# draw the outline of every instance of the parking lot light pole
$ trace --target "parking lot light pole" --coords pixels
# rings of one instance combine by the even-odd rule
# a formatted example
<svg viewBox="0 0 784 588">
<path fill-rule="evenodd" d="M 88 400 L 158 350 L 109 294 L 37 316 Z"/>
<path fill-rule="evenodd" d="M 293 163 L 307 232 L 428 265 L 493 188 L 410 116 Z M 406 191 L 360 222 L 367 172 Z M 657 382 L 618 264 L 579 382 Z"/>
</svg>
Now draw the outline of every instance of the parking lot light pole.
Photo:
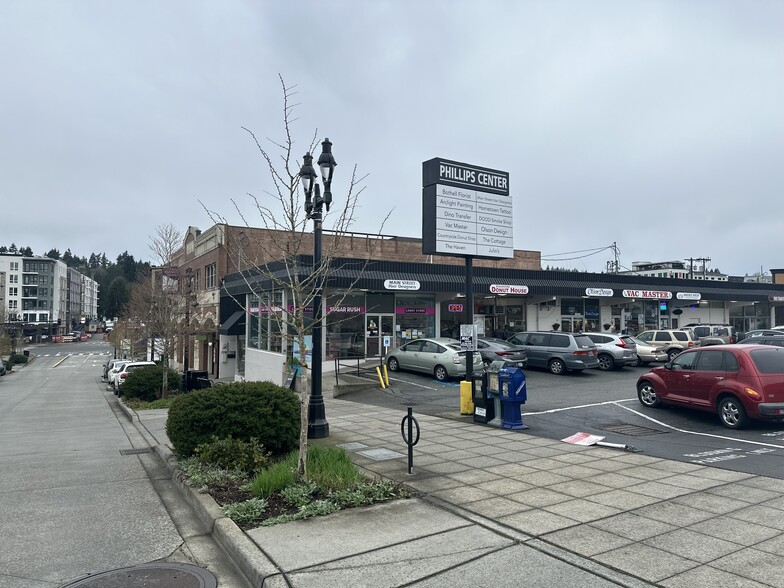
<svg viewBox="0 0 784 588">
<path fill-rule="evenodd" d="M 314 221 L 314 241 L 313 274 L 316 280 L 313 302 L 312 350 L 311 393 L 308 409 L 308 438 L 315 439 L 329 437 L 329 426 L 325 416 L 325 408 L 322 391 L 323 362 L 322 357 L 322 301 L 325 273 L 321 267 L 322 255 L 322 226 L 324 205 L 328 212 L 332 200 L 331 183 L 336 163 L 331 151 L 332 143 L 326 137 L 322 144 L 322 152 L 318 161 L 321 172 L 324 189 L 323 198 L 320 193 L 320 186 L 315 182 L 316 176 L 312 163 L 313 157 L 309 152 L 304 157 L 300 175 L 305 193 L 305 210 L 307 217 Z"/>
</svg>

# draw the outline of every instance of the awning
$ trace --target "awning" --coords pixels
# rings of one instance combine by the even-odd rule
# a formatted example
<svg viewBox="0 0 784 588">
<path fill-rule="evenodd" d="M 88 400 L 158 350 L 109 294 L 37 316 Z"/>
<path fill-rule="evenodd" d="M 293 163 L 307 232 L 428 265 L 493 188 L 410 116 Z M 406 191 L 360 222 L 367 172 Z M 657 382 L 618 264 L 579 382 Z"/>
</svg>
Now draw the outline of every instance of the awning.
<svg viewBox="0 0 784 588">
<path fill-rule="evenodd" d="M 246 320 L 246 311 L 236 311 L 229 319 L 220 325 L 220 335 L 237 336 L 245 334 Z"/>
</svg>

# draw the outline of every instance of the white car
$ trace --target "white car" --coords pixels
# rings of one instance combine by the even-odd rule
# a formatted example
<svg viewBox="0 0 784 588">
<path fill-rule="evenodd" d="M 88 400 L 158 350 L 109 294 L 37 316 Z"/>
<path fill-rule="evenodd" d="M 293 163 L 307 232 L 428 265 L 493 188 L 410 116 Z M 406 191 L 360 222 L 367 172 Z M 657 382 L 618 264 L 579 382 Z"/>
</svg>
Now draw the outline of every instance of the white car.
<svg viewBox="0 0 784 588">
<path fill-rule="evenodd" d="M 131 360 L 124 359 L 126 360 L 116 360 L 112 365 L 111 369 L 108 370 L 107 375 L 107 388 L 111 390 L 115 390 L 115 379 L 117 375 L 122 369 L 126 364 L 131 362 Z"/>
<path fill-rule="evenodd" d="M 116 394 L 119 394 L 119 389 L 121 385 L 131 372 L 142 368 L 156 365 L 155 362 L 149 361 L 134 361 L 125 363 L 118 373 L 115 375 L 114 384 L 114 389 Z"/>
</svg>

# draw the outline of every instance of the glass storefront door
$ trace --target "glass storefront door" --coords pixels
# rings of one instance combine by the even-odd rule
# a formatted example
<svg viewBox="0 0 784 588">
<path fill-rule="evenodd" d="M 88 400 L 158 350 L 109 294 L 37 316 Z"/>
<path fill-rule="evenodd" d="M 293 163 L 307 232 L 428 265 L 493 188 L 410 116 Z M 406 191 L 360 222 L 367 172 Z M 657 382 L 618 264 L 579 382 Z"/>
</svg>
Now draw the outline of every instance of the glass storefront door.
<svg viewBox="0 0 784 588">
<path fill-rule="evenodd" d="M 561 320 L 561 330 L 564 332 L 580 332 L 584 330 L 584 322 L 583 318 L 573 317 L 563 317 Z"/>
<path fill-rule="evenodd" d="M 383 345 L 385 336 L 390 337 L 390 345 L 394 345 L 392 337 L 394 330 L 394 314 L 366 314 L 366 320 L 365 342 L 366 344 L 365 357 L 379 357 L 385 353 Z"/>
</svg>

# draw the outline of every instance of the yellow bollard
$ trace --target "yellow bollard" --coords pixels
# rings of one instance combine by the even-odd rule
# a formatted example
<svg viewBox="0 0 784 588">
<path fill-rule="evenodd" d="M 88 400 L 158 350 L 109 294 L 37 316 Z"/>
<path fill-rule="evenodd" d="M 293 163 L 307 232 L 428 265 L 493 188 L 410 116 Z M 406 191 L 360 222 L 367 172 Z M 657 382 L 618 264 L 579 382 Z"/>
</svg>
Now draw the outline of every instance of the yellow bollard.
<svg viewBox="0 0 784 588">
<path fill-rule="evenodd" d="M 474 412 L 474 405 L 472 397 L 472 382 L 468 381 L 460 381 L 460 415 L 472 415 Z"/>
<path fill-rule="evenodd" d="M 382 389 L 386 388 L 380 367 L 376 367 L 377 374 L 381 385 Z"/>
<path fill-rule="evenodd" d="M 386 364 L 384 364 L 383 367 L 384 377 L 386 384 L 387 387 L 389 387 L 389 380 L 388 369 Z"/>
</svg>

